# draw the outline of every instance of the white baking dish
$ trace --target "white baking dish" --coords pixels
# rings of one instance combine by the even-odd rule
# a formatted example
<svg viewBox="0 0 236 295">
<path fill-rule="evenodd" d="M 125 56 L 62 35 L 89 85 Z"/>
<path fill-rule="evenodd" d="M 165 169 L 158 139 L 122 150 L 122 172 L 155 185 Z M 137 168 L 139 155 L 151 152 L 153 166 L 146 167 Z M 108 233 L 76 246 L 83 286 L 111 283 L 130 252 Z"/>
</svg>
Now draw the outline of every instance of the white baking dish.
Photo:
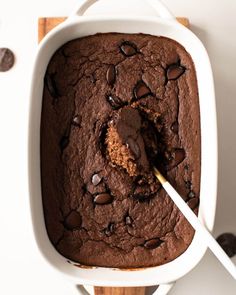
<svg viewBox="0 0 236 295">
<path fill-rule="evenodd" d="M 77 284 L 84 285 L 84 284 L 100 286 L 146 286 L 171 283 L 183 276 L 197 265 L 206 251 L 206 247 L 197 233 L 189 248 L 180 256 L 173 261 L 161 266 L 146 268 L 134 271 L 123 270 L 108 268 L 80 268 L 68 263 L 66 258 L 62 257 L 54 248 L 50 242 L 45 227 L 42 204 L 40 171 L 40 125 L 43 83 L 45 71 L 52 54 L 63 44 L 72 39 L 101 32 L 144 33 L 169 37 L 182 44 L 192 57 L 196 68 L 200 103 L 201 125 L 201 171 L 200 204 L 199 217 L 208 229 L 213 230 L 216 202 L 217 178 L 217 134 L 215 100 L 212 73 L 208 55 L 199 39 L 189 30 L 179 24 L 159 0 L 144 0 L 156 10 L 157 16 L 144 17 L 138 16 L 115 16 L 109 15 L 97 16 L 82 16 L 86 9 L 98 0 L 84 0 L 68 19 L 48 34 L 40 44 L 34 65 L 31 89 L 31 102 L 29 132 L 29 176 L 30 198 L 33 224 L 35 235 L 39 249 L 49 263 L 63 274 L 69 277 Z M 156 294 L 165 294 L 170 287 L 164 284 Z"/>
</svg>

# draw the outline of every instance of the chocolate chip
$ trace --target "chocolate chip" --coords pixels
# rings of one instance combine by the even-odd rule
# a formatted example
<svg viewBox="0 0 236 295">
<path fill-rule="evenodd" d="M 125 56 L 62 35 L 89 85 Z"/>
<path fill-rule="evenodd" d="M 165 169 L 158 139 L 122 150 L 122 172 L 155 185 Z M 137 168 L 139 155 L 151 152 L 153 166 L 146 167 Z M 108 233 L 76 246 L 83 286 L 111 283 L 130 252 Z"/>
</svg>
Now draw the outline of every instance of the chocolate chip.
<svg viewBox="0 0 236 295">
<path fill-rule="evenodd" d="M 134 89 L 134 95 L 136 99 L 141 99 L 139 98 L 145 97 L 150 94 L 151 94 L 151 92 L 147 85 L 142 81 L 139 81 L 136 85 Z"/>
<path fill-rule="evenodd" d="M 91 82 L 94 84 L 95 84 L 97 80 L 96 77 L 95 73 L 92 73 L 89 77 Z"/>
<path fill-rule="evenodd" d="M 98 145 L 101 152 L 104 157 L 106 154 L 106 140 L 108 128 L 107 123 L 102 123 L 98 128 Z"/>
<path fill-rule="evenodd" d="M 185 180 L 185 188 L 189 190 L 191 189 L 192 185 L 191 181 L 187 180 L 186 182 Z"/>
<path fill-rule="evenodd" d="M 166 167 L 168 171 L 169 170 L 179 165 L 185 158 L 185 153 L 184 149 L 178 148 L 175 149 L 170 152 L 167 152 L 166 155 L 167 163 Z"/>
<path fill-rule="evenodd" d="M 131 137 L 128 137 L 126 141 L 126 144 L 127 146 L 130 150 L 135 158 L 136 159 L 138 159 L 139 158 L 141 154 L 140 149 L 138 145 L 135 140 Z"/>
<path fill-rule="evenodd" d="M 156 129 L 160 134 L 164 126 L 162 125 L 164 125 L 162 121 L 161 115 L 157 115 L 154 119 L 153 122 L 155 125 Z"/>
<path fill-rule="evenodd" d="M 139 180 L 133 189 L 133 197 L 138 200 L 140 201 L 149 200 L 155 196 L 156 196 L 156 194 L 161 187 L 161 184 L 158 182 L 152 182 L 147 180 L 145 184 L 145 182 L 141 183 L 141 180 Z"/>
<path fill-rule="evenodd" d="M 108 69 L 107 70 L 106 77 L 108 85 L 112 86 L 115 82 L 116 78 L 116 70 L 114 65 L 109 65 Z"/>
<path fill-rule="evenodd" d="M 195 197 L 193 198 L 188 201 L 188 205 L 192 210 L 196 208 L 199 204 L 199 198 Z"/>
<path fill-rule="evenodd" d="M 121 52 L 126 56 L 129 57 L 135 55 L 137 53 L 137 49 L 136 45 L 128 41 L 124 41 L 121 45 L 120 48 Z"/>
<path fill-rule="evenodd" d="M 148 200 L 148 196 L 144 195 L 146 194 L 141 194 L 135 193 L 132 195 L 132 197 L 140 202 L 144 202 Z"/>
<path fill-rule="evenodd" d="M 61 139 L 59 144 L 62 151 L 66 148 L 69 143 L 69 136 L 63 136 Z"/>
<path fill-rule="evenodd" d="M 59 96 L 58 93 L 58 92 L 54 78 L 54 75 L 50 74 L 46 74 L 45 77 L 45 83 L 48 90 L 50 94 L 53 98 L 57 98 Z"/>
<path fill-rule="evenodd" d="M 175 160 L 175 165 L 177 165 L 183 161 L 185 157 L 185 153 L 184 149 L 175 149 L 173 153 L 172 154 L 172 155 Z"/>
<path fill-rule="evenodd" d="M 149 240 L 144 243 L 144 247 L 148 249 L 154 249 L 160 246 L 163 242 L 163 241 L 158 238 L 153 238 L 155 239 L 151 239 Z"/>
<path fill-rule="evenodd" d="M 171 131 L 172 129 L 173 133 L 178 134 L 179 127 L 178 122 L 174 122 L 171 126 Z"/>
<path fill-rule="evenodd" d="M 133 222 L 132 218 L 128 215 L 125 217 L 125 224 L 129 226 L 131 226 Z"/>
<path fill-rule="evenodd" d="M 80 227 L 82 223 L 82 219 L 80 215 L 77 211 L 73 210 L 73 212 L 72 210 L 66 218 L 65 221 L 64 225 L 65 223 L 66 228 L 70 230 L 74 230 L 80 228 Z"/>
<path fill-rule="evenodd" d="M 0 72 L 4 72 L 9 70 L 13 67 L 15 58 L 13 53 L 10 49 L 6 48 L 0 48 Z"/>
<path fill-rule="evenodd" d="M 189 165 L 187 163 L 184 167 L 184 168 L 187 172 L 189 169 Z"/>
<path fill-rule="evenodd" d="M 102 205 L 111 203 L 113 200 L 113 196 L 109 195 L 111 194 L 106 193 L 103 193 L 96 195 L 94 199 L 94 202 L 97 204 Z"/>
<path fill-rule="evenodd" d="M 173 80 L 177 79 L 185 72 L 185 68 L 181 66 L 178 64 L 173 64 L 169 66 L 167 70 L 167 76 L 168 80 Z"/>
<path fill-rule="evenodd" d="M 217 241 L 229 257 L 233 257 L 236 253 L 236 236 L 234 234 L 228 233 L 223 233 L 216 239 Z"/>
<path fill-rule="evenodd" d="M 75 115 L 72 120 L 72 124 L 75 126 L 79 127 L 81 123 L 82 118 L 81 117 L 80 115 Z"/>
<path fill-rule="evenodd" d="M 98 175 L 100 174 L 94 174 L 92 177 L 92 183 L 95 187 L 96 186 L 101 182 L 102 178 L 102 177 Z"/>
<path fill-rule="evenodd" d="M 194 198 L 195 197 L 195 193 L 192 191 L 190 191 L 188 195 L 189 198 Z"/>
<path fill-rule="evenodd" d="M 153 194 L 145 192 L 146 193 L 139 193 L 141 194 L 135 193 L 131 196 L 138 201 L 139 203 L 148 202 L 156 195 L 154 194 Z"/>
<path fill-rule="evenodd" d="M 149 194 L 149 184 L 147 183 L 140 183 L 140 185 L 137 185 L 134 190 L 134 195 L 144 195 L 148 196 Z"/>
<path fill-rule="evenodd" d="M 123 106 L 124 104 L 119 97 L 115 96 L 111 96 L 110 94 L 107 98 L 107 100 L 113 109 L 116 110 Z"/>
<path fill-rule="evenodd" d="M 110 236 L 114 233 L 115 229 L 115 227 L 114 223 L 110 223 L 106 229 L 104 230 L 105 234 L 109 237 Z"/>
</svg>

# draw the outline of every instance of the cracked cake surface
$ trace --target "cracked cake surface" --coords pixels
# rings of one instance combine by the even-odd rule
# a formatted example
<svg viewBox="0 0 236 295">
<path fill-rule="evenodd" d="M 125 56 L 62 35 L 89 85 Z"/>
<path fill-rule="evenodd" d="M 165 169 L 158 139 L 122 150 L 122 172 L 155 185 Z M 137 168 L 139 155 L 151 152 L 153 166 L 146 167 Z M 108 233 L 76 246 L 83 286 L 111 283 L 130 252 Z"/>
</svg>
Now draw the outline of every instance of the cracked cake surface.
<svg viewBox="0 0 236 295">
<path fill-rule="evenodd" d="M 41 121 L 41 173 L 42 193 L 45 221 L 49 238 L 56 249 L 67 258 L 84 265 L 128 268 L 144 267 L 164 264 L 174 259 L 186 250 L 193 238 L 194 231 L 152 174 L 150 162 L 156 165 L 178 191 L 191 208 L 197 213 L 199 201 L 200 177 L 200 121 L 197 83 L 194 65 L 190 56 L 180 44 L 168 38 L 141 34 L 129 34 L 108 33 L 93 35 L 70 41 L 57 50 L 50 61 L 45 74 Z"/>
</svg>

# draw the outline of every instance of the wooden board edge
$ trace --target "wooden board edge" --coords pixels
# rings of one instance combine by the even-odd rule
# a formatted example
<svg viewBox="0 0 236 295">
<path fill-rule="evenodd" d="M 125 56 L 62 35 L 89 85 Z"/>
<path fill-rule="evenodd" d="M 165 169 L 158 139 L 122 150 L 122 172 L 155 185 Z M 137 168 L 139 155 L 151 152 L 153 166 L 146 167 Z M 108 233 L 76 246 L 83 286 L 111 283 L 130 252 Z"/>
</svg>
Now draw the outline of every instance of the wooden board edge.
<svg viewBox="0 0 236 295">
<path fill-rule="evenodd" d="M 67 18 L 65 17 L 40 17 L 38 20 L 38 42 L 40 42 L 48 32 L 61 23 Z M 188 18 L 184 17 L 177 17 L 178 22 L 185 26 L 185 27 L 190 28 L 190 23 Z"/>
</svg>

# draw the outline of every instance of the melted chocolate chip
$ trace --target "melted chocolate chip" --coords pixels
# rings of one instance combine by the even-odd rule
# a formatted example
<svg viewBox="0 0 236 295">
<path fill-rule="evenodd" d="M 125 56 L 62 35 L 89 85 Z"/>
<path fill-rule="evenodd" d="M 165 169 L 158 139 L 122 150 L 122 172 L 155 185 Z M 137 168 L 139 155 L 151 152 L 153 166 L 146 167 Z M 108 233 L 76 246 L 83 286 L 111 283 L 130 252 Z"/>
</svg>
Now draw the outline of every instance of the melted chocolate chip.
<svg viewBox="0 0 236 295">
<path fill-rule="evenodd" d="M 10 49 L 6 48 L 0 48 L 0 72 L 5 72 L 9 70 L 13 67 L 15 58 L 13 53 Z"/>
<path fill-rule="evenodd" d="M 189 169 L 189 165 L 187 163 L 184 167 L 184 168 L 187 172 Z"/>
<path fill-rule="evenodd" d="M 69 142 L 69 136 L 63 136 L 61 139 L 59 144 L 62 151 L 68 146 Z"/>
<path fill-rule="evenodd" d="M 155 196 L 155 195 L 161 187 L 161 185 L 160 183 L 155 181 L 154 183 L 144 183 L 146 182 L 141 183 L 139 180 L 133 190 L 133 197 L 138 200 L 140 201 L 149 200 Z"/>
<path fill-rule="evenodd" d="M 150 94 L 151 94 L 151 92 L 149 88 L 143 81 L 139 81 L 136 85 L 134 89 L 134 95 L 136 99 L 139 99 L 145 97 Z"/>
<path fill-rule="evenodd" d="M 139 146 L 136 142 L 132 137 L 128 137 L 126 143 L 127 146 L 130 150 L 135 158 L 136 159 L 137 159 L 141 156 L 141 152 Z"/>
<path fill-rule="evenodd" d="M 138 175 L 136 179 L 136 183 L 140 184 L 138 185 L 146 184 L 147 182 L 145 178 L 141 175 Z"/>
<path fill-rule="evenodd" d="M 98 144 L 101 152 L 104 157 L 106 154 L 106 137 L 108 128 L 107 123 L 103 123 L 99 128 L 98 140 Z"/>
<path fill-rule="evenodd" d="M 113 109 L 116 110 L 123 106 L 124 104 L 119 97 L 115 96 L 111 96 L 110 94 L 107 98 L 107 100 Z"/>
<path fill-rule="evenodd" d="M 145 148 L 150 159 L 148 159 L 152 161 L 157 158 L 156 157 L 158 153 L 158 142 L 157 133 L 155 127 L 150 120 L 145 128 L 145 126 L 143 126 L 142 131 L 142 136 L 145 144 Z"/>
<path fill-rule="evenodd" d="M 141 194 L 135 193 L 132 195 L 132 197 L 141 203 L 143 202 L 147 202 L 151 200 L 149 199 L 152 199 L 154 195 L 149 194 L 145 193 Z"/>
<path fill-rule="evenodd" d="M 108 69 L 107 70 L 106 77 L 108 85 L 112 86 L 115 82 L 116 78 L 116 70 L 114 65 L 109 65 Z"/>
<path fill-rule="evenodd" d="M 193 210 L 194 209 L 199 205 L 199 198 L 193 197 L 195 198 L 190 199 L 188 202 L 189 207 Z"/>
<path fill-rule="evenodd" d="M 136 45 L 128 41 L 124 41 L 121 45 L 120 48 L 121 52 L 126 56 L 129 57 L 135 55 L 137 53 L 137 49 Z"/>
<path fill-rule="evenodd" d="M 96 186 L 101 182 L 102 178 L 103 177 L 99 176 L 99 174 L 95 174 L 92 176 L 92 180 L 91 180 L 93 185 Z"/>
<path fill-rule="evenodd" d="M 178 64 L 173 64 L 169 66 L 167 70 L 167 79 L 170 80 L 175 80 L 179 78 L 185 71 L 185 68 L 183 67 Z"/>
<path fill-rule="evenodd" d="M 72 125 L 79 127 L 80 127 L 81 121 L 82 119 L 80 115 L 75 115 L 72 120 Z"/>
<path fill-rule="evenodd" d="M 236 236 L 234 234 L 230 233 L 223 233 L 216 239 L 217 241 L 229 257 L 233 257 L 236 253 Z"/>
<path fill-rule="evenodd" d="M 115 229 L 115 227 L 114 223 L 110 223 L 106 229 L 104 230 L 105 234 L 105 235 L 109 237 L 110 236 L 114 233 Z"/>
<path fill-rule="evenodd" d="M 178 122 L 174 122 L 171 126 L 171 131 L 172 129 L 173 133 L 178 134 L 179 127 Z"/>
<path fill-rule="evenodd" d="M 195 193 L 192 191 L 190 191 L 188 195 L 189 198 L 194 198 L 195 197 Z"/>
<path fill-rule="evenodd" d="M 109 195 L 111 194 L 106 193 L 103 193 L 96 195 L 94 199 L 94 202 L 97 204 L 102 205 L 111 203 L 113 200 L 113 196 Z"/>
<path fill-rule="evenodd" d="M 183 161 L 185 157 L 185 151 L 182 149 L 175 149 L 175 150 L 172 155 L 175 160 L 175 164 L 177 165 Z"/>
<path fill-rule="evenodd" d="M 90 81 L 94 84 L 95 84 L 97 80 L 96 77 L 95 73 L 92 73 L 90 76 Z"/>
<path fill-rule="evenodd" d="M 135 196 L 139 196 L 144 195 L 142 196 L 148 197 L 149 193 L 150 193 L 149 190 L 149 184 L 143 183 L 141 184 L 136 186 L 133 193 Z"/>
<path fill-rule="evenodd" d="M 54 75 L 50 74 L 46 74 L 45 77 L 45 83 L 48 90 L 50 94 L 53 98 L 57 98 L 59 96 L 58 93 L 58 92 L 54 78 Z"/>
<path fill-rule="evenodd" d="M 153 122 L 155 125 L 157 132 L 161 133 L 162 129 L 163 129 L 163 125 L 164 125 L 162 121 L 161 115 L 157 114 L 159 115 L 156 115 L 153 121 Z"/>
<path fill-rule="evenodd" d="M 125 224 L 129 226 L 130 226 L 133 224 L 133 220 L 132 219 L 128 214 L 125 218 Z"/>
<path fill-rule="evenodd" d="M 171 151 L 166 153 L 167 164 L 166 166 L 167 170 L 170 170 L 175 167 L 179 165 L 185 158 L 185 153 L 184 149 L 177 148 Z"/>
<path fill-rule="evenodd" d="M 186 182 L 185 180 L 185 185 L 186 189 L 190 190 L 192 186 L 192 185 L 191 181 L 187 180 Z"/>
<path fill-rule="evenodd" d="M 71 211 L 67 217 L 66 218 L 64 223 L 66 228 L 70 230 L 74 230 L 80 228 L 82 223 L 82 219 L 80 215 L 77 211 Z"/>
<path fill-rule="evenodd" d="M 151 239 L 147 241 L 144 243 L 144 247 L 148 249 L 154 249 L 160 246 L 163 242 L 163 241 L 158 238 L 154 238 L 156 239 Z"/>
</svg>

